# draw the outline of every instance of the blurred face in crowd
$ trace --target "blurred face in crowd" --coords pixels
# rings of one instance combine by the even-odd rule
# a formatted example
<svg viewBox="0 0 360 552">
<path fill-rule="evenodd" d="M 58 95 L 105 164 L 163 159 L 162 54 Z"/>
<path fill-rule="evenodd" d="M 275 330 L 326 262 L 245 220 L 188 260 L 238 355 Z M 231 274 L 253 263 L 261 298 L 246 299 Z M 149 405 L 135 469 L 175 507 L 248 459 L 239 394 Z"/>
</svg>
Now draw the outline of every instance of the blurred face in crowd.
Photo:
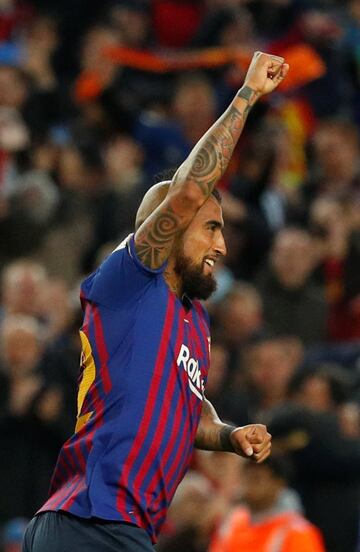
<svg viewBox="0 0 360 552">
<path fill-rule="evenodd" d="M 350 12 L 352 16 L 356 21 L 360 23 L 360 1 L 358 0 L 352 0 L 350 3 Z"/>
<path fill-rule="evenodd" d="M 219 42 L 222 46 L 233 47 L 238 47 L 241 45 L 249 46 L 254 37 L 254 22 L 250 12 L 245 8 L 236 7 L 233 11 L 231 20 L 221 29 L 219 36 Z"/>
<path fill-rule="evenodd" d="M 180 484 L 176 492 L 170 507 L 168 515 L 169 522 L 178 530 L 191 530 L 194 534 L 193 540 L 195 548 L 201 550 L 207 549 L 209 538 L 213 532 L 219 520 L 225 515 L 227 503 L 225 502 L 224 497 L 214 492 L 213 487 L 208 478 L 201 474 L 190 471 Z M 227 454 L 224 456 L 236 456 Z M 180 546 L 181 549 L 185 548 Z"/>
<path fill-rule="evenodd" d="M 7 152 L 11 153 L 23 150 L 29 145 L 30 138 L 29 131 L 20 114 L 10 107 L 2 107 L 0 110 L 0 149 L 4 150 Z"/>
<path fill-rule="evenodd" d="M 248 506 L 252 512 L 257 513 L 264 511 L 272 507 L 276 501 L 280 492 L 284 487 L 284 482 L 273 474 L 272 472 L 266 464 L 254 464 L 248 463 L 244 468 L 243 489 L 242 496 L 243 500 Z"/>
<path fill-rule="evenodd" d="M 118 46 L 119 42 L 119 36 L 112 28 L 105 26 L 92 26 L 85 36 L 81 53 L 81 65 L 83 70 L 88 71 L 98 71 L 105 83 L 111 79 L 117 68 L 115 64 L 106 58 L 103 53 L 105 48 Z"/>
<path fill-rule="evenodd" d="M 173 105 L 174 111 L 176 116 L 184 130 L 187 137 L 191 142 L 196 142 L 208 128 L 215 118 L 215 100 L 213 91 L 209 83 L 205 78 L 199 76 L 184 80 L 179 84 L 175 94 Z"/>
<path fill-rule="evenodd" d="M 104 153 L 107 176 L 113 186 L 116 186 L 125 191 L 131 189 L 138 184 L 134 176 L 139 171 L 141 171 L 142 165 L 144 158 L 144 152 L 139 144 L 130 136 L 120 136 L 108 143 Z"/>
<path fill-rule="evenodd" d="M 20 72 L 16 68 L 5 66 L 0 66 L 0 107 L 11 107 L 17 109 L 21 109 L 27 97 L 28 92 L 26 83 Z"/>
<path fill-rule="evenodd" d="M 114 25 L 121 33 L 124 42 L 128 47 L 138 48 L 143 47 L 149 34 L 149 26 L 150 22 L 147 10 L 137 9 L 129 3 L 129 5 L 116 5 L 111 12 L 111 18 Z"/>
<path fill-rule="evenodd" d="M 0 9 L 4 10 L 9 10 L 9 11 L 13 9 L 15 5 L 15 0 L 1 0 L 0 3 Z"/>
<path fill-rule="evenodd" d="M 234 344 L 242 342 L 255 333 L 262 326 L 262 306 L 261 299 L 255 288 L 248 286 L 244 287 L 230 293 L 222 305 L 220 312 L 221 325 L 226 340 Z"/>
<path fill-rule="evenodd" d="M 292 353 L 292 345 L 284 340 L 280 339 L 270 339 L 251 346 L 245 355 L 246 370 L 247 370 L 249 382 L 261 394 L 266 404 L 267 400 L 269 403 L 284 399 L 289 381 L 296 369 L 298 360 L 296 355 Z"/>
<path fill-rule="evenodd" d="M 9 317 L 9 319 L 4 321 L 1 333 L 1 350 L 4 363 L 11 378 L 17 379 L 29 374 L 34 370 L 41 358 L 42 350 L 39 339 L 39 328 L 37 322 L 33 319 L 29 317 L 24 317 Z"/>
<path fill-rule="evenodd" d="M 315 261 L 312 241 L 308 233 L 304 231 L 295 229 L 286 229 L 279 232 L 276 237 L 271 252 L 271 265 L 276 276 L 279 281 L 283 286 L 296 289 L 304 285 L 313 270 Z"/>
<path fill-rule="evenodd" d="M 312 204 L 310 214 L 311 222 L 321 228 L 325 231 L 330 232 L 335 226 L 346 223 L 346 210 L 341 202 L 329 196 L 318 197 Z"/>
<path fill-rule="evenodd" d="M 200 474 L 190 472 L 184 479 L 178 488 L 176 492 L 169 511 L 169 517 L 178 528 L 196 525 L 199 516 L 207 507 L 212 494 L 211 484 L 207 478 Z"/>
<path fill-rule="evenodd" d="M 314 252 L 316 256 L 316 264 L 320 264 L 328 257 L 342 258 L 346 257 L 349 245 L 349 239 L 352 229 L 356 224 L 356 219 L 354 214 L 359 211 L 355 201 L 341 201 L 329 195 L 320 195 L 312 204 L 310 210 L 310 219 L 312 227 L 315 232 L 313 240 L 314 246 Z M 340 300 L 343 291 L 340 286 L 334 286 L 327 289 L 328 301 L 335 301 Z"/>
<path fill-rule="evenodd" d="M 105 173 L 102 166 L 97 165 L 93 163 L 75 147 L 65 147 L 61 152 L 59 159 L 58 172 L 59 180 L 62 187 L 78 192 L 83 192 L 91 195 L 92 193 L 103 190 L 105 186 L 104 181 L 104 177 Z"/>
<path fill-rule="evenodd" d="M 335 406 L 332 399 L 328 381 L 320 375 L 314 374 L 306 379 L 299 390 L 295 393 L 293 397 L 296 402 L 312 410 L 323 412 L 330 411 Z"/>
<path fill-rule="evenodd" d="M 213 451 L 208 451 L 196 450 L 196 465 L 199 472 L 207 477 L 214 485 L 218 492 L 214 494 L 216 501 L 219 502 L 219 495 L 230 500 L 239 500 L 239 491 L 242 486 L 242 471 L 243 459 L 235 454 L 228 454 L 227 452 Z"/>
<path fill-rule="evenodd" d="M 338 179 L 338 185 L 342 185 L 344 180 L 351 179 L 356 169 L 359 152 L 359 142 L 356 128 L 349 125 L 338 124 L 335 122 L 324 122 L 315 134 L 313 140 L 317 163 L 324 175 L 331 180 Z"/>
<path fill-rule="evenodd" d="M 20 261 L 8 266 L 6 271 L 3 276 L 3 283 L 2 287 L 3 297 L 3 301 L 6 311 L 12 314 L 20 314 L 38 315 L 39 299 L 42 289 L 45 285 L 47 278 L 44 268 L 35 262 Z"/>
<path fill-rule="evenodd" d="M 54 20 L 50 18 L 42 16 L 37 16 L 33 21 L 28 30 L 27 35 L 27 39 L 30 44 L 34 44 L 39 50 L 44 51 L 50 52 L 54 51 L 58 44 L 58 35 L 56 25 Z"/>
<path fill-rule="evenodd" d="M 59 177 L 61 185 L 65 188 L 76 189 L 80 189 L 83 187 L 84 175 L 84 169 L 83 164 L 81 158 L 79 154 L 75 148 L 67 147 L 62 150 L 59 160 Z"/>
</svg>

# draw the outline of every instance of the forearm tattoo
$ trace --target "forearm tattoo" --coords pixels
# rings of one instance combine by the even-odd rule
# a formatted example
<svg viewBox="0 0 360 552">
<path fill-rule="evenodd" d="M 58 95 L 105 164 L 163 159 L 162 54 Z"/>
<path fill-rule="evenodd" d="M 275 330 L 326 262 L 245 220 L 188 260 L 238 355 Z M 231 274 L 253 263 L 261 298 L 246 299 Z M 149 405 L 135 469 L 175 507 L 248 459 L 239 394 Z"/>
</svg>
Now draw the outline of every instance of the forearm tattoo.
<svg viewBox="0 0 360 552">
<path fill-rule="evenodd" d="M 235 147 L 243 129 L 247 116 L 251 108 L 254 104 L 258 96 L 250 87 L 246 86 L 241 88 L 233 102 L 225 112 L 203 137 L 190 155 L 186 165 L 189 167 L 188 179 L 192 180 L 201 190 L 205 196 L 209 196 L 216 183 L 223 175 L 229 163 Z M 245 109 L 240 109 L 235 105 L 237 97 L 247 102 Z"/>
<path fill-rule="evenodd" d="M 228 452 L 234 452 L 234 448 L 232 443 L 231 440 L 231 434 L 235 427 L 228 425 L 224 425 L 221 429 L 219 433 L 219 438 L 221 446 L 221 450 Z"/>
<path fill-rule="evenodd" d="M 237 94 L 237 97 L 241 98 L 247 101 L 249 103 L 248 104 L 245 109 L 244 113 L 245 117 L 246 117 L 252 107 L 260 95 L 248 86 L 243 86 L 239 91 Z"/>
<path fill-rule="evenodd" d="M 223 424 L 218 417 L 213 405 L 204 397 L 200 422 L 196 435 L 195 446 L 200 449 L 206 450 L 230 452 L 234 452 L 234 448 L 231 441 L 231 434 L 235 427 L 227 424 Z"/>
</svg>

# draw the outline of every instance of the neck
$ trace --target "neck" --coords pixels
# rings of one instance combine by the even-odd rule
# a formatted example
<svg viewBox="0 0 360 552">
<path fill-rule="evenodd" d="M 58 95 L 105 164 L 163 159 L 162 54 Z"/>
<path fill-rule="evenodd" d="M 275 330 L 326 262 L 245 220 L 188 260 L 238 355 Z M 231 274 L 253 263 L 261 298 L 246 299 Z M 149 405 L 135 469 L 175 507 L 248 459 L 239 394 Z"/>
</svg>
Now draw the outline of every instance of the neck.
<svg viewBox="0 0 360 552">
<path fill-rule="evenodd" d="M 171 291 L 175 293 L 180 300 L 182 296 L 182 283 L 181 279 L 175 271 L 174 268 L 174 262 L 170 258 L 165 271 L 164 272 L 164 277 L 167 284 Z"/>
</svg>

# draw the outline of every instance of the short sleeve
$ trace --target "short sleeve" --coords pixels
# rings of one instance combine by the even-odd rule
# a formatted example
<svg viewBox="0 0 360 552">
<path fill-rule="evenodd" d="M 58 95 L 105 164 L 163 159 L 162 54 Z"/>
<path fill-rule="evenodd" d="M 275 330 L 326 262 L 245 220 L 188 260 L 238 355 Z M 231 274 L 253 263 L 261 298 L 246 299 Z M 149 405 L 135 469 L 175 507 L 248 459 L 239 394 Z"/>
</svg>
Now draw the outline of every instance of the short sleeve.
<svg viewBox="0 0 360 552">
<path fill-rule="evenodd" d="M 81 299 L 99 304 L 114 309 L 121 308 L 138 299 L 141 295 L 162 273 L 167 263 L 155 270 L 149 268 L 142 264 L 137 255 L 134 240 L 134 235 L 130 235 L 106 258 L 99 268 L 84 280 L 81 285 Z"/>
</svg>

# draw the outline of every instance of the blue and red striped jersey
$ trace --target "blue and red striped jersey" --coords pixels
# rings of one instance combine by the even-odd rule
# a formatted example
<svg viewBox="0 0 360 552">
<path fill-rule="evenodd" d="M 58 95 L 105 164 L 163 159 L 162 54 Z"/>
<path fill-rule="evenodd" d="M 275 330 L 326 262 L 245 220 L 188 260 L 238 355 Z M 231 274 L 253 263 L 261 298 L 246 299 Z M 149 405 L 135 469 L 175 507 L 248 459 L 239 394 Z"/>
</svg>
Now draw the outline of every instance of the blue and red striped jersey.
<svg viewBox="0 0 360 552">
<path fill-rule="evenodd" d="M 169 504 L 190 463 L 197 429 L 201 413 L 203 394 L 209 363 L 209 327 L 207 313 L 198 300 L 183 304 L 166 284 L 163 273 L 164 267 L 154 271 L 142 265 L 136 254 L 133 236 L 129 236 L 82 284 L 81 291 L 84 320 L 80 332 L 82 348 L 78 393 L 78 412 L 75 433 L 61 449 L 51 484 L 50 497 L 40 511 L 63 510 L 84 518 L 94 517 L 133 523 L 147 530 L 154 543 L 164 521 Z"/>
</svg>

